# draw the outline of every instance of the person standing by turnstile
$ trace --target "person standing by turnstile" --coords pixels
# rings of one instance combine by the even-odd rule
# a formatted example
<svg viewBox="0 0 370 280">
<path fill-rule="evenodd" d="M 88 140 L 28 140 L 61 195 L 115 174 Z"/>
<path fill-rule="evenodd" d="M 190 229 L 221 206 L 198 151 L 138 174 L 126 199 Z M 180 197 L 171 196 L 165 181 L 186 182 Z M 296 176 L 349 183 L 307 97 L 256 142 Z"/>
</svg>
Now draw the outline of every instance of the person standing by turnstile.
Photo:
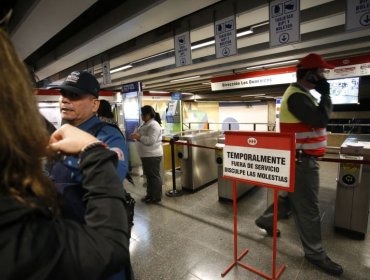
<svg viewBox="0 0 370 280">
<path fill-rule="evenodd" d="M 306 259 L 313 264 L 317 266 L 327 273 L 334 275 L 339 275 L 343 273 L 343 268 L 328 257 L 322 246 L 321 233 L 321 222 L 318 198 L 319 186 L 319 166 L 315 158 L 324 155 L 327 142 L 326 127 L 330 118 L 330 114 L 332 110 L 332 104 L 330 96 L 330 86 L 323 74 L 325 68 L 334 68 L 334 66 L 326 62 L 320 55 L 312 53 L 302 58 L 297 66 L 297 82 L 290 85 L 285 92 L 282 99 L 280 115 L 280 124 L 281 132 L 288 132 L 296 134 L 296 155 L 295 178 L 295 188 L 294 192 L 288 194 L 290 206 L 292 210 L 303 247 Z M 257 221 L 262 222 L 259 226 L 263 228 L 268 227 L 272 228 L 273 220 L 273 216 L 267 217 L 261 216 Z M 321 94 L 321 99 L 318 104 L 316 100 L 308 91 L 314 89 Z"/>
</svg>

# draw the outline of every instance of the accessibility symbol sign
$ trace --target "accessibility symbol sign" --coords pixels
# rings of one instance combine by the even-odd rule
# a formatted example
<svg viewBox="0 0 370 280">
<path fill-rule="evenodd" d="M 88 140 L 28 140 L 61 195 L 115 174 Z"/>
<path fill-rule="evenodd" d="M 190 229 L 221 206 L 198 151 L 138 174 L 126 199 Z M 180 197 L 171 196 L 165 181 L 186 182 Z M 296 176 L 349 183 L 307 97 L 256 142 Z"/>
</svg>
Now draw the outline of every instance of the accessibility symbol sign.
<svg viewBox="0 0 370 280">
<path fill-rule="evenodd" d="M 215 38 L 216 56 L 217 58 L 226 57 L 237 54 L 236 36 L 235 17 L 236 16 L 232 16 L 215 22 L 214 31 L 215 29 Z"/>
<path fill-rule="evenodd" d="M 269 13 L 270 21 L 270 46 L 272 47 L 300 41 L 300 15 L 299 0 L 276 0 L 270 2 Z"/>
<path fill-rule="evenodd" d="M 224 56 L 229 56 L 230 54 L 230 49 L 226 47 L 222 50 L 223 57 Z"/>
<path fill-rule="evenodd" d="M 346 23 L 346 30 L 358 30 L 365 29 L 370 27 L 370 1 L 368 0 L 347 0 Z"/>
</svg>

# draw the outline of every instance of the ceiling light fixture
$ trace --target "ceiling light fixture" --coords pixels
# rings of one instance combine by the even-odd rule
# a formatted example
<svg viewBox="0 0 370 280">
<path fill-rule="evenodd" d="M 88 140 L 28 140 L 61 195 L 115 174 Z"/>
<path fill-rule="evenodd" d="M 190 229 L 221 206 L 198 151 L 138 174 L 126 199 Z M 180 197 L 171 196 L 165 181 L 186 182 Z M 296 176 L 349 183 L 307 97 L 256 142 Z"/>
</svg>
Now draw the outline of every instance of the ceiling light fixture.
<svg viewBox="0 0 370 280">
<path fill-rule="evenodd" d="M 195 45 L 191 47 L 191 50 L 193 50 L 207 46 L 212 45 L 215 43 L 215 40 L 211 40 L 211 41 L 206 42 L 198 44 L 199 45 Z"/>
<path fill-rule="evenodd" d="M 253 30 L 250 29 L 239 33 L 237 33 L 236 37 L 241 37 L 246 35 L 253 34 Z"/>
<path fill-rule="evenodd" d="M 168 94 L 171 92 L 163 91 L 151 90 L 147 93 L 152 94 Z"/>
<path fill-rule="evenodd" d="M 293 64 L 298 62 L 298 60 L 291 60 L 287 61 L 284 61 L 280 62 L 272 63 L 256 66 L 246 67 L 247 70 L 252 70 L 268 68 L 269 67 L 280 66 Z"/>
<path fill-rule="evenodd" d="M 215 40 L 210 40 L 212 41 L 209 41 L 192 46 L 191 49 L 192 50 L 198 49 L 204 47 L 215 44 Z M 241 37 L 246 35 L 253 34 L 253 30 L 251 29 L 245 31 L 238 33 L 237 33 L 236 37 Z"/>
<path fill-rule="evenodd" d="M 123 66 L 110 71 L 111 74 L 128 69 L 133 67 L 131 64 L 133 64 L 137 63 L 153 58 L 169 53 L 174 52 L 174 49 L 163 52 L 137 60 L 132 62 L 128 65 Z M 253 34 L 253 28 L 261 26 L 268 24 L 268 22 L 263 22 L 265 23 L 258 24 L 253 26 L 249 29 L 248 30 L 237 33 L 236 36 L 238 38 L 246 35 Z M 211 40 L 209 41 L 191 46 L 191 50 L 193 50 L 208 46 L 213 45 L 215 44 L 215 40 Z"/>
<path fill-rule="evenodd" d="M 174 50 L 172 49 L 167 51 L 156 54 L 134 61 L 127 65 L 114 69 L 109 72 L 112 74 L 121 71 L 126 70 L 133 67 L 131 64 L 139 63 L 140 62 L 153 58 L 169 53 L 174 52 Z M 253 28 L 259 27 L 268 24 L 268 21 L 261 23 L 250 27 L 250 29 L 237 33 L 236 36 L 238 38 L 246 35 L 253 34 Z M 213 45 L 215 44 L 215 40 L 211 40 L 209 41 L 191 46 L 191 50 L 193 50 L 208 46 Z M 264 68 L 261 66 L 256 66 L 254 67 L 259 67 Z M 247 68 L 248 70 L 253 68 Z"/>
<path fill-rule="evenodd" d="M 172 50 L 170 50 L 156 54 L 140 59 L 132 62 L 130 63 L 133 64 L 147 60 L 153 58 L 169 53 L 174 52 L 173 48 Z"/>
<path fill-rule="evenodd" d="M 182 78 L 169 81 L 170 83 L 175 82 L 182 81 L 186 80 L 199 78 L 201 76 L 192 76 L 190 77 Z"/>
<path fill-rule="evenodd" d="M 249 101 L 244 101 L 242 102 L 249 103 L 261 102 L 261 100 L 251 100 Z"/>
<path fill-rule="evenodd" d="M 121 71 L 134 67 L 130 64 L 126 65 L 124 65 L 124 66 L 114 69 L 110 71 L 111 74 Z"/>
<path fill-rule="evenodd" d="M 257 97 L 267 95 L 263 93 L 260 94 L 255 94 L 247 95 L 243 95 L 240 97 Z"/>
</svg>

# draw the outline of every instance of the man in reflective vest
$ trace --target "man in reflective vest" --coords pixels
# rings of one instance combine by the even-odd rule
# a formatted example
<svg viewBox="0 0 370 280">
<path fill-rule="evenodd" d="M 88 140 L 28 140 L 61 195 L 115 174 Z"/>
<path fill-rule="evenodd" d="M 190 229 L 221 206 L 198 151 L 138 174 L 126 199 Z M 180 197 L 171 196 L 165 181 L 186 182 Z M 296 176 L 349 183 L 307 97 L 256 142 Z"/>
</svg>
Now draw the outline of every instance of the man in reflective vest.
<svg viewBox="0 0 370 280">
<path fill-rule="evenodd" d="M 321 235 L 321 223 L 318 198 L 319 186 L 319 166 L 315 158 L 324 155 L 326 148 L 327 140 L 326 127 L 329 121 L 332 108 L 332 104 L 330 96 L 330 86 L 323 74 L 324 69 L 331 69 L 335 67 L 328 63 L 318 54 L 312 53 L 301 59 L 297 67 L 297 82 L 290 85 L 285 92 L 282 99 L 280 115 L 280 124 L 281 132 L 291 132 L 296 134 L 296 158 L 295 191 L 288 194 L 289 199 L 289 203 L 294 215 L 296 224 L 307 260 L 329 274 L 340 276 L 343 272 L 342 267 L 331 260 L 326 254 L 322 246 Z M 257 225 L 263 228 L 272 228 L 272 221 L 271 216 L 268 224 L 267 219 L 263 220 L 263 215 L 255 221 Z M 321 99 L 319 103 L 309 92 L 314 89 L 321 94 Z"/>
</svg>

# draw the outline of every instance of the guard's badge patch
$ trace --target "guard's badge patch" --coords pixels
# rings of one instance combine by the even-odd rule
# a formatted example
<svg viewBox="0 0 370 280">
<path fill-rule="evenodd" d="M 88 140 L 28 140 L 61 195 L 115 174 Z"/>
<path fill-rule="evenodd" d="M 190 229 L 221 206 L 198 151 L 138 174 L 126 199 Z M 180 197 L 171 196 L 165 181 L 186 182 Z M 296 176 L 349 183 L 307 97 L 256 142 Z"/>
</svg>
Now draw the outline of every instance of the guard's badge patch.
<svg viewBox="0 0 370 280">
<path fill-rule="evenodd" d="M 120 160 L 125 160 L 125 157 L 123 152 L 120 148 L 116 147 L 111 148 L 109 149 L 117 153 L 119 161 Z"/>
</svg>

